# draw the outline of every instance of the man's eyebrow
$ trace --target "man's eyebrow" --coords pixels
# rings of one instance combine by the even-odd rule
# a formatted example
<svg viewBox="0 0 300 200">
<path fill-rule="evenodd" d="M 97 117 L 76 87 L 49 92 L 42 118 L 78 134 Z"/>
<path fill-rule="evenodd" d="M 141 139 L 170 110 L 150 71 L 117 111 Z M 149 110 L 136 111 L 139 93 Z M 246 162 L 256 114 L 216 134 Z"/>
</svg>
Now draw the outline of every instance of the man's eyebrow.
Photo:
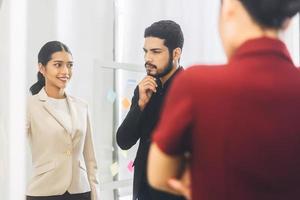
<svg viewBox="0 0 300 200">
<path fill-rule="evenodd" d="M 151 48 L 153 49 L 149 49 L 152 51 L 163 50 L 160 48 Z"/>
<path fill-rule="evenodd" d="M 148 50 L 145 48 L 143 48 L 144 52 L 151 51 L 163 51 L 163 49 L 161 48 L 152 48 Z"/>
</svg>

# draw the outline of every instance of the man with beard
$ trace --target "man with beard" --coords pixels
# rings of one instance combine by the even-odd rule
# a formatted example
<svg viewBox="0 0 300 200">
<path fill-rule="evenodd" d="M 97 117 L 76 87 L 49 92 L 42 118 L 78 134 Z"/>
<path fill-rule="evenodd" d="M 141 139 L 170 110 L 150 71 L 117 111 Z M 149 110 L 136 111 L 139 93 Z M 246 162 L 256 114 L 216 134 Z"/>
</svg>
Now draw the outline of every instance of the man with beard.
<svg viewBox="0 0 300 200">
<path fill-rule="evenodd" d="M 134 163 L 134 173 L 133 200 L 179 200 L 183 199 L 182 197 L 170 195 L 170 194 L 155 190 L 149 186 L 146 174 L 146 170 L 149 147 L 150 147 L 151 134 L 157 124 L 163 101 L 170 85 L 175 76 L 184 69 L 179 64 L 182 49 L 184 41 L 182 30 L 178 24 L 170 20 L 163 20 L 154 23 L 149 27 L 145 29 L 144 38 L 144 51 L 145 67 L 147 74 L 141 81 L 135 89 L 130 109 L 124 121 L 118 129 L 116 137 L 118 145 L 124 150 L 128 150 L 139 140 L 139 145 L 136 157 Z"/>
</svg>

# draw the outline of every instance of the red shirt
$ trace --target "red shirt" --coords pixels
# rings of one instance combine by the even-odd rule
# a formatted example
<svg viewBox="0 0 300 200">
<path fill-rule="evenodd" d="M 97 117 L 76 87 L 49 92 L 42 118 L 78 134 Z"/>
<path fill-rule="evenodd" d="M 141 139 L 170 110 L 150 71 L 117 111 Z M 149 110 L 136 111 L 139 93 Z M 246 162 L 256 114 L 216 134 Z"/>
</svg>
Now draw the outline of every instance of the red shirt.
<svg viewBox="0 0 300 200">
<path fill-rule="evenodd" d="M 244 43 L 235 53 L 226 65 L 216 66 L 196 66 L 188 68 L 175 79 L 166 99 L 160 121 L 155 131 L 153 139 L 162 151 L 170 155 L 181 154 L 186 151 L 191 151 L 192 195 L 193 200 L 281 200 L 300 199 L 300 73 L 294 65 L 284 44 L 278 40 L 267 38 L 258 38 Z"/>
</svg>

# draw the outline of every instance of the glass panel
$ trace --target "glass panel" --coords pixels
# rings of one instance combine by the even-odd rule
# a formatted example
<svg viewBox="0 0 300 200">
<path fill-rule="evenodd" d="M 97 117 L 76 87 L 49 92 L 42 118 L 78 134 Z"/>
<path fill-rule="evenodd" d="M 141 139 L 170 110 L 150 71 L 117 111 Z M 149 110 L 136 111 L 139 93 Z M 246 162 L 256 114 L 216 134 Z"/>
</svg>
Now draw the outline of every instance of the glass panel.
<svg viewBox="0 0 300 200">
<path fill-rule="evenodd" d="M 135 88 L 144 75 L 144 72 L 132 69 L 120 69 L 129 66 L 118 65 L 116 63 L 116 66 L 96 65 L 94 71 L 94 103 L 93 107 L 94 125 L 94 138 L 97 155 L 97 159 L 99 164 L 101 189 L 101 196 L 103 199 L 116 200 L 121 200 L 132 199 L 133 173 L 133 169 L 132 165 L 136 154 L 137 145 L 133 146 L 130 150 L 126 151 L 121 150 L 116 143 L 115 133 L 117 129 L 122 122 L 130 108 L 132 95 Z"/>
</svg>

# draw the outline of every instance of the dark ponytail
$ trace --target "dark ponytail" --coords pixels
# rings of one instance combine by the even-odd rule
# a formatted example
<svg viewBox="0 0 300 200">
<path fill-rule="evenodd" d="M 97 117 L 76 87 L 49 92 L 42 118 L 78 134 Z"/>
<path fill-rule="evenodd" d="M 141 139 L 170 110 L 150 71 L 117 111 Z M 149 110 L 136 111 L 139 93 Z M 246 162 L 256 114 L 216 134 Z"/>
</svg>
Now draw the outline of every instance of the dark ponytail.
<svg viewBox="0 0 300 200">
<path fill-rule="evenodd" d="M 241 2 L 255 21 L 262 26 L 268 28 L 273 28 L 278 29 L 282 28 L 283 24 L 285 20 L 292 17 L 297 14 L 300 10 L 300 0 L 240 0 Z"/>
<path fill-rule="evenodd" d="M 51 42 L 47 42 L 40 50 L 38 56 L 38 63 L 42 65 L 44 67 L 46 67 L 47 63 L 52 59 L 52 54 L 56 52 L 64 51 L 70 54 L 71 54 L 70 50 L 69 49 L 66 45 L 61 42 L 57 41 L 49 41 Z M 38 71 L 37 76 L 38 81 L 30 87 L 30 91 L 32 94 L 33 95 L 37 94 L 45 85 L 45 79 L 43 75 L 39 72 Z"/>
<path fill-rule="evenodd" d="M 39 72 L 38 71 L 37 76 L 38 81 L 30 87 L 30 91 L 32 94 L 33 95 L 37 94 L 45 85 L 45 79 L 41 72 Z"/>
</svg>

